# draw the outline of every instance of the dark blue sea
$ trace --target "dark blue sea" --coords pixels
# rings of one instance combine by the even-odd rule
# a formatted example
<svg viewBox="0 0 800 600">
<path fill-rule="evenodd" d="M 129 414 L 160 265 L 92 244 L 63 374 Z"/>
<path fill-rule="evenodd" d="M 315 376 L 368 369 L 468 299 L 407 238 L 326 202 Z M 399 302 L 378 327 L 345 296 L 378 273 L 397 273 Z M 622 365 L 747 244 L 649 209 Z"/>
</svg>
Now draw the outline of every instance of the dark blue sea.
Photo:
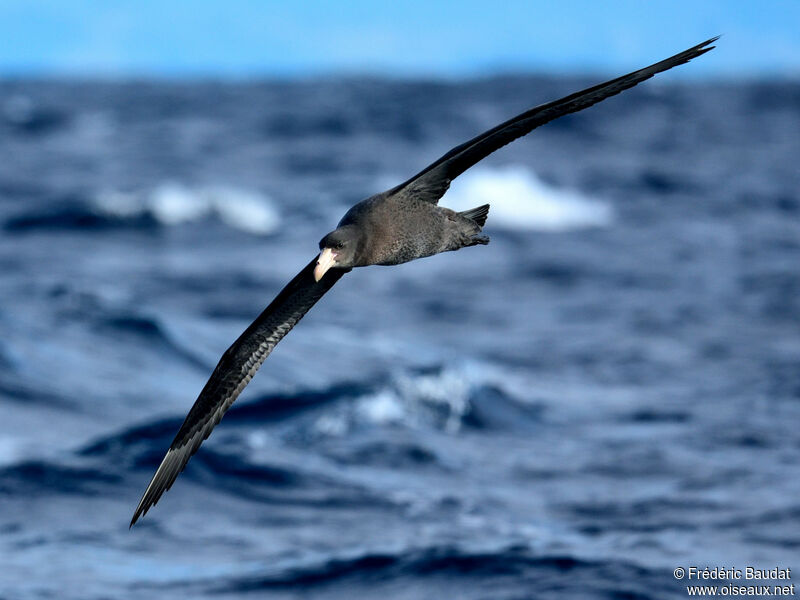
<svg viewBox="0 0 800 600">
<path fill-rule="evenodd" d="M 530 107 L 595 83 L 599 78 L 498 77 L 460 81 L 411 81 L 358 78 L 252 82 L 0 81 L 0 598 L 7 600 L 326 598 L 514 600 L 529 599 L 661 599 L 686 597 L 685 583 L 672 576 L 675 567 L 800 567 L 800 82 L 689 82 L 668 73 L 583 112 L 554 122 L 499 151 L 454 182 L 441 204 L 462 210 L 489 201 L 488 244 L 397 266 L 357 269 L 343 279 L 283 341 L 167 494 L 131 531 L 127 525 L 140 496 L 221 353 L 317 251 L 317 244 L 352 203 L 399 183 L 466 139 Z"/>
</svg>

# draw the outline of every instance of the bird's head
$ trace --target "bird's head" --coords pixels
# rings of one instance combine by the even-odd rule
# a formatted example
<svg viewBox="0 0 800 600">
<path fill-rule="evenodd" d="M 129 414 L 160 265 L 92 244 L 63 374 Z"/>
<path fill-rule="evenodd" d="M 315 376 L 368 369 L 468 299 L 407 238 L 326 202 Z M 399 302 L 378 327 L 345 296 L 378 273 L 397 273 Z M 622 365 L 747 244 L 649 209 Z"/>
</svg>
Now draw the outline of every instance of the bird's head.
<svg viewBox="0 0 800 600">
<path fill-rule="evenodd" d="M 314 272 L 315 281 L 319 281 L 330 268 L 350 268 L 355 266 L 356 253 L 359 246 L 359 237 L 357 228 L 352 225 L 346 225 L 338 228 L 325 236 L 319 243 L 320 252 Z"/>
</svg>

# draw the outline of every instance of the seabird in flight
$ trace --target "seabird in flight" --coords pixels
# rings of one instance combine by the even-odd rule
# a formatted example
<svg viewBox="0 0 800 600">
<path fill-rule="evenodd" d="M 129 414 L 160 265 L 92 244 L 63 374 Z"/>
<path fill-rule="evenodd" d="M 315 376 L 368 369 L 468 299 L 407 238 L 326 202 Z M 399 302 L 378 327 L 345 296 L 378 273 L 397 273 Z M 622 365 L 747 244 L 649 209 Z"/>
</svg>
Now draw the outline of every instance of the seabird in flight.
<svg viewBox="0 0 800 600">
<path fill-rule="evenodd" d="M 711 50 L 716 37 L 658 63 L 531 109 L 456 147 L 404 183 L 356 204 L 345 214 L 335 230 L 323 237 L 319 244 L 320 251 L 225 352 L 193 405 L 141 499 L 132 517 L 131 526 L 152 507 L 171 486 L 178 475 L 278 343 L 334 284 L 352 268 L 373 265 L 394 265 L 443 252 L 486 243 L 490 240 L 481 234 L 489 209 L 488 204 L 460 213 L 437 205 L 451 181 L 493 152 L 536 128 L 562 116 L 582 110 L 671 68 L 685 63 Z"/>
</svg>

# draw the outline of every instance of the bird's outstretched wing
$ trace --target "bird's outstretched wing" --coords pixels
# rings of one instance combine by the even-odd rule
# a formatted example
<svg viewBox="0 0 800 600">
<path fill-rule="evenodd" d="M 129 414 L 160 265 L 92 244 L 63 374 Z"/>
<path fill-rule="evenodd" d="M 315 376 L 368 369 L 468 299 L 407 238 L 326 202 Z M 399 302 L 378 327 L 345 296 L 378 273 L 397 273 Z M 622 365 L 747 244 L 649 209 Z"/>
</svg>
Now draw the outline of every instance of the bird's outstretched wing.
<svg viewBox="0 0 800 600">
<path fill-rule="evenodd" d="M 454 148 L 439 159 L 405 182 L 388 191 L 388 195 L 400 193 L 436 204 L 446 191 L 452 180 L 493 152 L 536 128 L 562 116 L 582 110 L 634 86 L 652 77 L 656 74 L 685 63 L 713 49 L 712 43 L 717 40 L 717 36 L 680 53 L 645 68 L 572 94 L 558 100 L 537 106 L 509 120 Z"/>
<path fill-rule="evenodd" d="M 166 490 L 170 488 L 178 475 L 227 410 L 250 381 L 263 362 L 279 342 L 310 309 L 349 269 L 330 269 L 319 282 L 315 281 L 313 273 L 317 258 L 315 258 L 286 286 L 272 302 L 226 351 L 191 409 L 137 506 L 131 521 L 131 526 L 155 504 Z"/>
</svg>

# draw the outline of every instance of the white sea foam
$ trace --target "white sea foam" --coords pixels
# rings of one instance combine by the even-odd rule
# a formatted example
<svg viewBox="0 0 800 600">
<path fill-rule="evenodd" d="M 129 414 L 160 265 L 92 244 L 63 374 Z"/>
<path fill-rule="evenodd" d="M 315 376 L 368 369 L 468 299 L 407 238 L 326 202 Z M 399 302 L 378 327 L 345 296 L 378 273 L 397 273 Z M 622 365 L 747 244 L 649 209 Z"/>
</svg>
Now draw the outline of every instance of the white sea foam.
<svg viewBox="0 0 800 600">
<path fill-rule="evenodd" d="M 166 225 L 174 225 L 197 220 L 210 213 L 213 207 L 203 193 L 189 188 L 180 184 L 170 182 L 160 185 L 154 189 L 146 200 L 149 209 L 159 222 Z"/>
<path fill-rule="evenodd" d="M 189 187 L 180 183 L 168 182 L 158 186 L 148 193 L 144 194 L 110 191 L 99 193 L 95 199 L 96 208 L 106 214 L 122 218 L 150 215 L 161 224 L 169 226 L 195 221 L 210 216 L 218 218 L 228 226 L 255 234 L 267 234 L 273 232 L 280 223 L 280 218 L 271 201 L 266 196 L 250 190 L 225 186 Z"/>
<path fill-rule="evenodd" d="M 450 433 L 456 433 L 461 427 L 464 417 L 470 412 L 469 396 L 470 384 L 462 374 L 456 371 L 444 370 L 444 371 L 429 375 L 408 376 L 400 377 L 397 384 L 402 396 L 410 401 L 415 405 L 429 407 L 442 414 L 444 418 L 443 428 Z"/>
<path fill-rule="evenodd" d="M 442 202 L 445 206 L 461 211 L 487 203 L 491 204 L 489 219 L 492 226 L 518 230 L 560 231 L 607 226 L 612 221 L 613 212 L 610 206 L 598 200 L 589 198 L 576 191 L 552 186 L 544 182 L 529 170 L 523 167 L 479 168 L 467 172 L 455 181 Z"/>
<path fill-rule="evenodd" d="M 25 457 L 26 453 L 26 446 L 24 442 L 13 438 L 5 437 L 0 439 L 0 466 L 3 466 L 15 463 Z"/>
<path fill-rule="evenodd" d="M 339 436 L 346 434 L 350 428 L 366 424 L 383 426 L 388 425 L 400 425 L 413 428 L 434 427 L 450 433 L 458 433 L 471 409 L 469 395 L 475 381 L 469 374 L 458 369 L 446 369 L 440 372 L 428 374 L 399 374 L 387 386 L 358 398 L 352 405 L 329 412 L 319 417 L 315 424 L 316 431 L 322 435 Z"/>
<path fill-rule="evenodd" d="M 265 234 L 274 231 L 278 226 L 280 221 L 277 211 L 269 200 L 264 196 L 245 189 L 225 187 L 217 187 L 206 190 L 212 205 L 222 221 L 231 227 L 258 234 Z"/>
<path fill-rule="evenodd" d="M 362 398 L 357 405 L 357 410 L 362 417 L 369 422 L 379 424 L 400 423 L 404 421 L 407 416 L 406 411 L 401 398 L 392 390 L 385 389 Z"/>
</svg>

